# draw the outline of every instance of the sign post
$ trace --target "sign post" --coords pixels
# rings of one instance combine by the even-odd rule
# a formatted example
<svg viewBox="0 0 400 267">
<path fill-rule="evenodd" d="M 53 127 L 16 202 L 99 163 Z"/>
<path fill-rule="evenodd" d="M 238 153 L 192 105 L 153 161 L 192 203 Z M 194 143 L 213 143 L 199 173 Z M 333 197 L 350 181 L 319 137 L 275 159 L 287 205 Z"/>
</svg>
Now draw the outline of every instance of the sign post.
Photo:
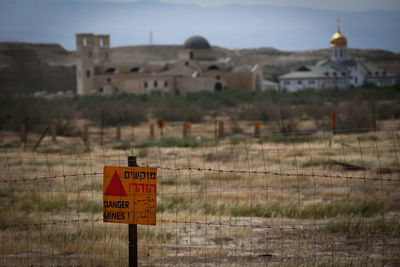
<svg viewBox="0 0 400 267">
<path fill-rule="evenodd" d="M 137 267 L 138 265 L 138 259 L 137 232 L 137 224 L 129 224 L 128 227 L 128 233 L 129 243 L 128 247 L 129 251 L 129 267 Z M 128 166 L 131 167 L 138 167 L 136 157 L 134 156 L 128 156 Z"/>
<path fill-rule="evenodd" d="M 128 163 L 129 167 L 111 166 L 104 166 L 104 172 L 103 195 L 103 222 L 124 223 L 129 224 L 129 266 L 138 266 L 137 224 L 152 225 L 156 225 L 156 200 L 157 172 L 157 168 L 147 168 L 137 167 L 136 156 L 128 156 Z"/>
</svg>

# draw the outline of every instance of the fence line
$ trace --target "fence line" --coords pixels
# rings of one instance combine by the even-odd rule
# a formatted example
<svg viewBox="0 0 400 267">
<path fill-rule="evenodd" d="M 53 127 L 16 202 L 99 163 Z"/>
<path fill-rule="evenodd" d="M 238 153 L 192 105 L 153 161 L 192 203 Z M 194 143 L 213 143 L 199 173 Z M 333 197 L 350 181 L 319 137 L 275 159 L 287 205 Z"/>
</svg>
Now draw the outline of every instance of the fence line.
<svg viewBox="0 0 400 267">
<path fill-rule="evenodd" d="M 167 140 L 155 140 L 144 148 L 132 143 L 123 151 L 118 147 L 102 146 L 92 143 L 89 150 L 85 144 L 71 143 L 66 140 L 49 143 L 46 137 L 36 152 L 25 151 L 23 146 L 1 147 L 0 167 L 0 266 L 127 266 L 127 225 L 103 223 L 102 212 L 102 178 L 104 165 L 126 166 L 128 155 L 137 154 L 141 167 L 154 167 L 158 168 L 157 226 L 138 226 L 140 265 L 230 266 L 257 265 L 367 265 L 400 264 L 400 209 L 398 205 L 400 180 L 397 131 L 390 129 L 371 133 L 341 134 L 338 130 L 335 136 L 314 134 L 308 138 L 295 140 L 286 135 L 270 135 L 260 138 L 234 137 L 209 141 L 201 139 L 193 145 L 171 143 Z"/>
<path fill-rule="evenodd" d="M 270 171 L 263 171 L 233 170 L 226 170 L 207 168 L 206 169 L 200 168 L 184 168 L 162 167 L 155 165 L 145 165 L 141 167 L 155 168 L 173 171 L 197 171 L 202 172 L 204 171 L 220 173 L 253 174 L 265 174 L 276 176 L 298 177 L 299 176 L 314 177 L 336 179 L 363 180 L 372 181 L 395 182 L 400 181 L 400 179 L 385 178 L 379 177 L 346 176 L 327 174 L 316 173 L 315 171 L 325 171 L 317 169 L 312 173 L 307 173 L 303 172 L 293 173 Z M 20 183 L 52 179 L 72 177 L 81 176 L 90 176 L 103 175 L 103 172 L 97 172 L 89 173 L 83 172 L 81 173 L 75 173 L 59 175 L 54 175 L 35 177 L 26 177 L 21 179 L 9 180 L 0 180 L 0 183 Z M 400 173 L 400 170 L 396 169 L 384 169 L 391 173 Z M 359 170 L 357 167 L 353 169 Z"/>
</svg>

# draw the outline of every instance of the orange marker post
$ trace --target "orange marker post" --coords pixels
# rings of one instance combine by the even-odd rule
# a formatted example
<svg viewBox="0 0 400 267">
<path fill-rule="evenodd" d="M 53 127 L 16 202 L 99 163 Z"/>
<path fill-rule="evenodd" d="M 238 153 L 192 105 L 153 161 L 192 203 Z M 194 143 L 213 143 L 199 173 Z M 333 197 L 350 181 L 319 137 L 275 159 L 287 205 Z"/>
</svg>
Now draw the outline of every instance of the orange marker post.
<svg viewBox="0 0 400 267">
<path fill-rule="evenodd" d="M 331 124 L 332 134 L 335 134 L 336 132 L 336 113 L 337 112 L 334 111 L 330 112 Z"/>
<path fill-rule="evenodd" d="M 190 135 L 191 133 L 191 129 L 192 127 L 190 123 L 186 123 L 185 128 L 186 126 L 187 132 L 187 134 Z"/>
<path fill-rule="evenodd" d="M 260 137 L 260 135 L 261 123 L 259 122 L 258 121 L 255 125 L 254 132 L 254 136 L 256 137 Z"/>
<path fill-rule="evenodd" d="M 159 120 L 158 119 L 157 124 L 160 130 L 160 136 L 163 137 L 163 129 L 165 125 L 165 121 L 163 120 Z"/>
</svg>

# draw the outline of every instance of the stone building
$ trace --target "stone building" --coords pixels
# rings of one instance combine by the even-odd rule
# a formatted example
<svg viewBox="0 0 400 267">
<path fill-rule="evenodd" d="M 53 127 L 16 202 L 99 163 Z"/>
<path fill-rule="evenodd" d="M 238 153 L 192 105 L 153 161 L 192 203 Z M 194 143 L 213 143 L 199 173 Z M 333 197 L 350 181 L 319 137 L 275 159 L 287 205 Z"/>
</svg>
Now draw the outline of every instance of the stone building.
<svg viewBox="0 0 400 267">
<path fill-rule="evenodd" d="M 156 91 L 163 93 L 184 94 L 188 92 L 234 90 L 261 90 L 263 78 L 261 69 L 258 65 L 250 66 L 237 66 L 228 58 L 216 58 L 213 49 L 205 38 L 200 36 L 193 36 L 186 40 L 179 52 L 175 60 L 165 61 L 121 62 L 110 62 L 109 58 L 110 48 L 110 35 L 76 34 L 78 62 L 77 70 L 77 94 L 84 95 L 95 93 L 106 94 L 113 94 L 121 92 L 140 94 L 146 94 Z"/>
<path fill-rule="evenodd" d="M 380 86 L 388 86 L 396 84 L 396 76 L 383 70 L 372 64 L 365 63 L 357 59 L 347 59 L 347 38 L 341 32 L 339 22 L 338 28 L 336 33 L 332 36 L 330 41 L 331 53 L 331 60 L 320 60 L 316 65 L 310 65 L 302 66 L 291 72 L 279 77 L 279 83 L 280 89 L 291 91 L 295 91 L 303 89 L 345 89 L 351 86 L 358 87 L 367 83 L 371 83 Z"/>
</svg>

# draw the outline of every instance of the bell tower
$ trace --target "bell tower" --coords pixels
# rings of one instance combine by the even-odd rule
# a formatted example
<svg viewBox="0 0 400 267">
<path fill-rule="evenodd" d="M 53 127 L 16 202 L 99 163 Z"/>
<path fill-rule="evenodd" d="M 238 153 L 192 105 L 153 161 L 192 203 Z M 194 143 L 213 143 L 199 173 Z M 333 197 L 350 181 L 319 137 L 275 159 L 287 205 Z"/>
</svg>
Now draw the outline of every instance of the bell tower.
<svg viewBox="0 0 400 267">
<path fill-rule="evenodd" d="M 343 61 L 347 59 L 347 38 L 341 33 L 340 24 L 340 20 L 338 17 L 338 22 L 337 31 L 331 38 L 330 42 L 331 50 L 331 60 L 334 61 Z"/>
<path fill-rule="evenodd" d="M 95 71 L 95 64 L 106 61 L 108 60 L 110 43 L 109 35 L 96 35 L 90 33 L 86 34 L 76 34 L 76 46 L 77 48 L 76 53 L 79 59 L 76 70 L 77 90 L 77 95 L 85 95 L 89 94 L 93 89 L 93 82 Z"/>
</svg>

